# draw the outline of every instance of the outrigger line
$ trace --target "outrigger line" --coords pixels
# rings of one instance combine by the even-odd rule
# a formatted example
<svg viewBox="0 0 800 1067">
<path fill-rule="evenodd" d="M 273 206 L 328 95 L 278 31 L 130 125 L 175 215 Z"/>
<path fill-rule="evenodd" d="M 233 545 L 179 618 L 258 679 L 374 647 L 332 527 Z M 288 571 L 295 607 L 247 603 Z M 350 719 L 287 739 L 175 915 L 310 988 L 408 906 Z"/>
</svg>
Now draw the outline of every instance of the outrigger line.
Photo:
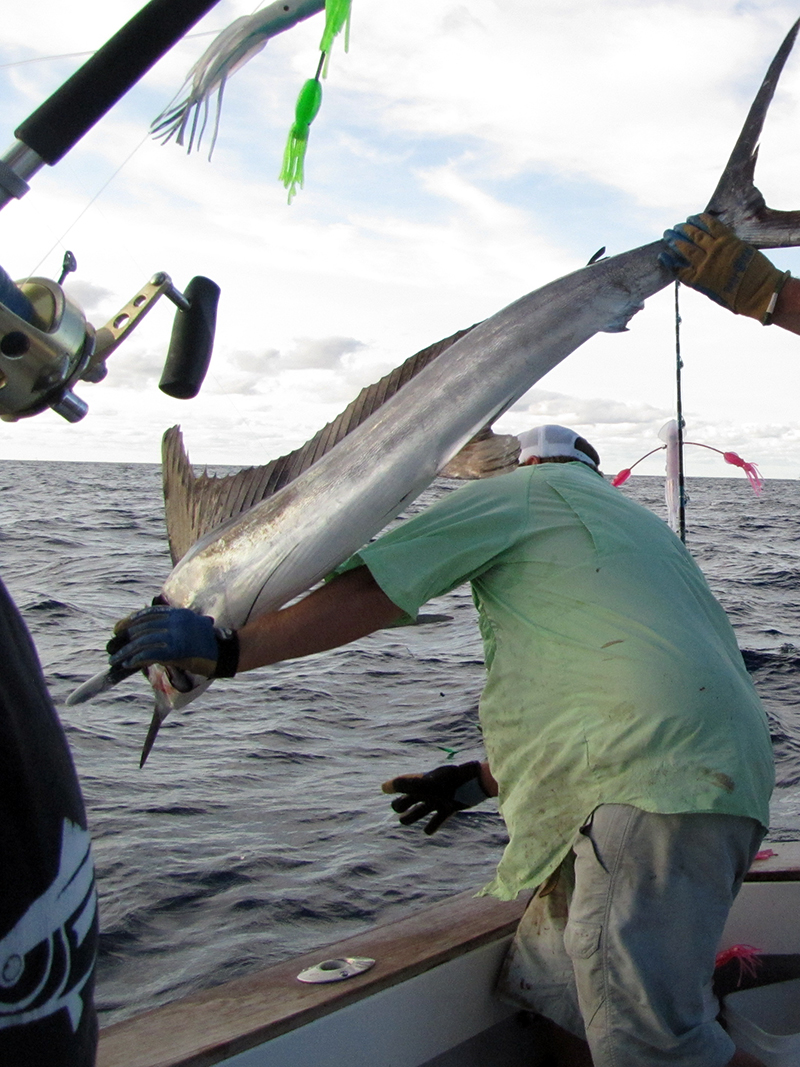
<svg viewBox="0 0 800 1067">
<path fill-rule="evenodd" d="M 679 297 L 680 283 L 677 279 L 674 284 L 675 349 L 676 363 L 676 422 L 677 426 L 676 443 L 677 447 L 676 482 L 674 490 L 675 501 L 674 505 L 677 509 L 677 532 L 682 542 L 686 542 L 686 529 L 685 508 L 686 502 L 684 460 L 684 440 L 683 436 L 684 426 L 682 399 L 682 375 L 683 363 L 681 355 L 680 332 L 681 321 L 679 305 Z"/>
</svg>

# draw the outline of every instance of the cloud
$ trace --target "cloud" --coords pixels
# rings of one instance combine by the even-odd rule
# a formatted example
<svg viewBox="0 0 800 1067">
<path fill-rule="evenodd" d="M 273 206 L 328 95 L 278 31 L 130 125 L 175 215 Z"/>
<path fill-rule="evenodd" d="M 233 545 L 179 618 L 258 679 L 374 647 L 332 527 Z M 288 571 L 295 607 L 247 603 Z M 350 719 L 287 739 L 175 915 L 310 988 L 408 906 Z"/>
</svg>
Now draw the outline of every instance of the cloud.
<svg viewBox="0 0 800 1067">
<path fill-rule="evenodd" d="M 81 278 L 68 278 L 64 285 L 64 291 L 81 309 L 85 313 L 86 318 L 99 324 L 109 311 L 109 307 L 114 305 L 114 295 L 111 290 Z"/>
<path fill-rule="evenodd" d="M 513 413 L 515 421 L 524 418 L 539 421 L 564 422 L 568 424 L 582 427 L 595 426 L 632 426 L 651 425 L 655 422 L 667 420 L 671 415 L 668 409 L 658 409 L 646 404 L 631 405 L 622 401 L 605 398 L 581 398 L 533 388 L 511 408 L 506 420 Z"/>
<path fill-rule="evenodd" d="M 472 19 L 458 19 L 464 5 L 406 5 L 388 21 L 377 8 L 363 13 L 369 56 L 360 48 L 340 71 L 343 82 L 384 95 L 384 123 L 427 137 L 470 137 L 482 143 L 483 164 L 508 175 L 545 164 L 565 176 L 583 174 L 652 204 L 672 203 L 678 197 L 696 198 L 704 160 L 719 159 L 720 170 L 768 61 L 796 14 L 788 3 L 646 3 L 543 0 L 535 4 L 516 2 L 474 4 Z M 703 122 L 702 145 L 686 143 L 687 132 L 694 128 L 698 107 L 714 121 Z M 699 65 L 690 42 L 715 42 Z M 796 85 L 781 86 L 782 93 L 796 93 Z M 703 188 L 706 200 L 713 186 Z"/>
<path fill-rule="evenodd" d="M 215 353 L 201 397 L 183 406 L 163 399 L 156 389 L 175 310 L 162 300 L 109 362 L 107 382 L 77 390 L 91 402 L 88 419 L 72 428 L 47 415 L 1 431 L 5 448 L 96 456 L 99 440 L 112 440 L 120 458 L 154 458 L 166 419 L 185 421 L 201 459 L 260 462 L 307 438 L 367 385 L 415 351 L 494 312 L 529 290 L 582 265 L 602 243 L 613 253 L 644 243 L 708 201 L 768 61 L 796 14 L 787 0 L 487 0 L 408 0 L 399 6 L 356 4 L 349 55 L 337 47 L 309 142 L 305 187 L 290 206 L 276 177 L 299 86 L 317 62 L 321 18 L 312 19 L 276 39 L 229 81 L 214 162 L 148 140 L 147 124 L 176 91 L 209 39 L 183 40 L 59 164 L 34 176 L 28 196 L 2 211 L 4 266 L 15 278 L 33 271 L 57 277 L 65 247 L 74 250 L 80 266 L 68 287 L 98 326 L 158 270 L 167 270 L 180 288 L 195 274 L 206 274 L 222 286 Z M 627 334 L 597 337 L 574 353 L 504 417 L 504 424 L 544 419 L 577 423 L 621 464 L 642 453 L 674 406 L 674 357 L 672 292 L 650 300 Z M 788 430 L 763 441 L 786 471 L 800 471 L 800 442 L 792 443 L 800 375 L 795 337 L 729 316 L 683 290 L 686 407 L 692 426 L 727 444 L 777 425 Z M 9 8 L 0 27 L 0 57 L 6 60 L 95 48 L 137 11 L 138 0 L 83 0 L 76 11 L 54 0 L 34 0 L 33 8 Z M 771 204 L 791 209 L 800 200 L 800 60 L 791 57 L 764 133 L 756 180 Z M 10 132 L 81 60 L 33 63 L 1 71 L 0 115 Z M 221 28 L 252 7 L 243 0 L 223 0 L 196 29 Z M 800 252 L 775 253 L 775 260 L 800 272 Z"/>
<path fill-rule="evenodd" d="M 110 355 L 107 362 L 108 376 L 98 388 L 102 389 L 108 385 L 116 389 L 129 390 L 138 392 L 145 390 L 149 391 L 155 388 L 161 377 L 164 367 L 164 357 L 161 353 L 145 349 L 129 341 Z M 85 387 L 79 384 L 78 391 L 82 392 Z"/>
<path fill-rule="evenodd" d="M 283 365 L 288 368 L 299 369 L 303 368 L 336 369 L 343 365 L 345 357 L 362 350 L 365 346 L 363 342 L 350 337 L 331 337 L 327 338 L 309 338 L 299 339 L 292 350 L 283 357 Z"/>
<path fill-rule="evenodd" d="M 339 387 L 330 389 L 330 379 L 343 383 L 349 381 L 353 356 L 368 346 L 353 338 L 329 337 L 297 339 L 286 351 L 267 349 L 260 352 L 248 350 L 235 350 L 222 359 L 212 361 L 207 389 L 219 393 L 254 395 L 278 389 L 285 392 L 292 388 L 323 388 L 327 394 L 340 392 Z M 317 372 L 310 376 L 307 372 Z"/>
</svg>

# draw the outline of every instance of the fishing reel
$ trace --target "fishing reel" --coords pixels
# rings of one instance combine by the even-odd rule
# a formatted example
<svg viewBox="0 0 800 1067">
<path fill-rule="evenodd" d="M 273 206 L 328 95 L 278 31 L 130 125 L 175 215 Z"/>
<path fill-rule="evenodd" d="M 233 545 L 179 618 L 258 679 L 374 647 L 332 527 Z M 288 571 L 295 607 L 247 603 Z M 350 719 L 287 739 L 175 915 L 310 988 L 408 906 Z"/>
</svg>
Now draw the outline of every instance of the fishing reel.
<svg viewBox="0 0 800 1067">
<path fill-rule="evenodd" d="M 198 393 L 211 359 L 220 287 L 203 276 L 193 278 L 181 293 L 166 273 L 156 274 L 99 330 L 87 321 L 80 307 L 65 294 L 60 284 L 77 263 L 68 251 L 59 283 L 39 276 L 15 284 L 0 267 L 0 420 L 11 422 L 38 414 L 49 407 L 71 423 L 82 420 L 89 407 L 72 389 L 78 381 L 97 383 L 107 376 L 106 361 L 163 294 L 178 307 L 160 387 L 167 395 L 188 400 Z"/>
</svg>

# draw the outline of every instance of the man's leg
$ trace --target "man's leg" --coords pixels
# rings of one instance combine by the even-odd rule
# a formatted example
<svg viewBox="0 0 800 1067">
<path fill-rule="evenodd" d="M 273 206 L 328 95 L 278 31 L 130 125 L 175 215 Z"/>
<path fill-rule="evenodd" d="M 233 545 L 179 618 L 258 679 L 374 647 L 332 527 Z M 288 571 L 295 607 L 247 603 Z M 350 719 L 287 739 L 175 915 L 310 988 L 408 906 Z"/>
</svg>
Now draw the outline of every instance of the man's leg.
<svg viewBox="0 0 800 1067">
<path fill-rule="evenodd" d="M 572 960 L 579 1004 L 596 1067 L 659 1067 L 679 1063 L 684 1067 L 722 1067 L 731 1061 L 735 1046 L 716 1020 L 718 1007 L 711 988 L 716 952 L 729 909 L 764 832 L 754 820 L 724 815 L 654 815 L 626 805 L 604 805 L 598 808 L 575 844 L 575 883 L 563 943 Z"/>
<path fill-rule="evenodd" d="M 573 857 L 571 853 L 560 866 L 556 878 L 540 889 L 530 902 L 519 923 L 516 934 L 507 954 L 497 983 L 496 992 L 501 999 L 552 1021 L 560 1031 L 581 1040 L 586 1037 L 580 1012 L 572 962 L 564 950 L 564 936 L 574 882 Z"/>
</svg>

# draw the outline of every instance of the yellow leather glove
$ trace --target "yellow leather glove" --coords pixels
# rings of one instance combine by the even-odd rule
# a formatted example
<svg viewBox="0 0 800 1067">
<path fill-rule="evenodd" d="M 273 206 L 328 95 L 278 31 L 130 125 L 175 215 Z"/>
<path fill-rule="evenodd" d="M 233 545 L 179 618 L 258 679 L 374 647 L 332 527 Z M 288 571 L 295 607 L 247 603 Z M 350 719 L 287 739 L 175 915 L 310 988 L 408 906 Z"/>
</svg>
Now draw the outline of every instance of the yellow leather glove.
<svg viewBox="0 0 800 1067">
<path fill-rule="evenodd" d="M 660 263 L 675 272 L 679 280 L 735 313 L 753 318 L 767 326 L 770 322 L 778 295 L 790 274 L 779 270 L 759 251 L 742 241 L 713 215 L 707 213 L 693 216 L 663 234 L 668 247 L 659 257 Z"/>
</svg>

